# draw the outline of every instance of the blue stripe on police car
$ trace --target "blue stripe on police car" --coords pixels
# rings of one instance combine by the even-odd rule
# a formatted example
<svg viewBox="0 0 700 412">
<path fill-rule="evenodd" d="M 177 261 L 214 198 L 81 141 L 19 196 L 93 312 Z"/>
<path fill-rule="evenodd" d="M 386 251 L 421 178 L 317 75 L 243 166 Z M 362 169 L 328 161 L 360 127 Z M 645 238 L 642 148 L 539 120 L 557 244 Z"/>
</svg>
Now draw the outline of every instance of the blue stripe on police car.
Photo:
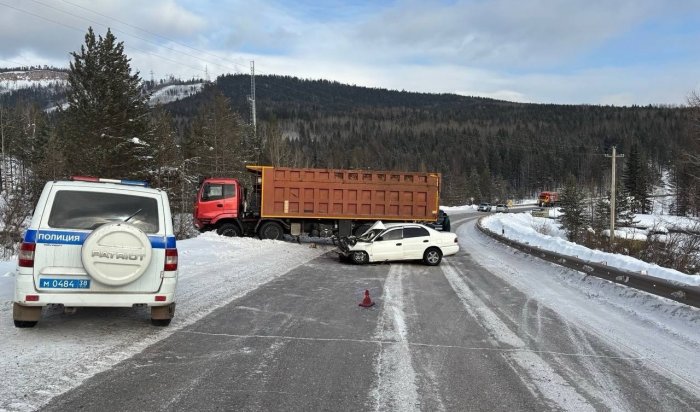
<svg viewBox="0 0 700 412">
<path fill-rule="evenodd" d="M 24 235 L 24 242 L 31 243 L 54 244 L 82 245 L 91 232 L 57 231 L 50 231 L 29 229 Z M 148 236 L 152 247 L 156 249 L 172 248 L 176 248 L 176 238 L 173 236 L 162 237 L 164 236 Z"/>
</svg>

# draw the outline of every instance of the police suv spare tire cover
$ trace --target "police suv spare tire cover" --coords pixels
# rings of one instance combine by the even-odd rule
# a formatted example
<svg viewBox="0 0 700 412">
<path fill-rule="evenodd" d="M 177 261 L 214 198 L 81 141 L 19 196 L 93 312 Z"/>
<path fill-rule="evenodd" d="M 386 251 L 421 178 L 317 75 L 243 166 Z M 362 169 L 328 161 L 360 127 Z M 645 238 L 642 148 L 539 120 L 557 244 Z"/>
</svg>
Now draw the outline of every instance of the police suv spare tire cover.
<svg viewBox="0 0 700 412">
<path fill-rule="evenodd" d="M 81 255 L 83 265 L 88 274 L 96 281 L 106 285 L 115 286 L 125 285 L 136 280 L 145 272 L 151 261 L 152 255 L 151 243 L 145 233 L 131 224 L 121 222 L 105 224 L 96 229 L 87 237 L 82 246 Z"/>
</svg>

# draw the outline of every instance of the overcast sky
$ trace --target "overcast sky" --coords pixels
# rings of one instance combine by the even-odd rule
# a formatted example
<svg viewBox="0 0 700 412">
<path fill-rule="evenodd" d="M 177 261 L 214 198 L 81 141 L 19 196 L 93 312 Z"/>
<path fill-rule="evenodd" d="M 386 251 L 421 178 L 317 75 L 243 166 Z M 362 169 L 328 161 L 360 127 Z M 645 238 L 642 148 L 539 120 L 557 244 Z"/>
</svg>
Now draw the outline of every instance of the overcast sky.
<svg viewBox="0 0 700 412">
<path fill-rule="evenodd" d="M 33 64 L 68 65 L 70 51 L 79 50 L 86 28 L 91 25 L 99 35 L 111 27 L 144 79 L 165 77 L 170 74 L 187 78 L 205 76 L 205 68 L 211 78 L 222 73 L 248 73 L 252 59 L 259 74 L 278 74 L 399 90 L 484 96 L 522 102 L 588 104 L 684 104 L 690 91 L 700 89 L 700 0 L 519 0 L 409 1 L 361 0 L 355 1 L 193 0 L 0 0 L 0 67 Z"/>
</svg>

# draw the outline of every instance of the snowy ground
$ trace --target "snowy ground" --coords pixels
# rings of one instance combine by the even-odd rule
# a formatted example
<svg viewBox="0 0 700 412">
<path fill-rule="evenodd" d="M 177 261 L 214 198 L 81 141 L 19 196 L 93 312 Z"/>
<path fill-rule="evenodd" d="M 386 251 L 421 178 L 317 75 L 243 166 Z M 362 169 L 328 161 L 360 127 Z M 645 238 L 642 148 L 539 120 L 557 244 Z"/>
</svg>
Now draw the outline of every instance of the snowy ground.
<svg viewBox="0 0 700 412">
<path fill-rule="evenodd" d="M 209 232 L 196 238 L 178 242 L 180 266 L 176 315 L 170 327 L 158 328 L 150 325 L 148 311 L 128 308 L 83 309 L 70 316 L 57 309 L 45 310 L 42 321 L 33 329 L 16 329 L 12 322 L 12 307 L 14 262 L 0 264 L 0 367 L 3 383 L 0 387 L 0 411 L 28 410 L 37 408 L 54 396 L 78 385 L 88 377 L 105 370 L 169 335 L 175 330 L 192 323 L 217 308 L 329 250 L 332 246 L 240 238 L 223 238 Z"/>
<path fill-rule="evenodd" d="M 193 239 L 177 242 L 180 253 L 180 278 L 176 316 L 169 328 L 151 327 L 146 310 L 120 309 L 84 309 L 71 316 L 54 309 L 45 312 L 44 318 L 35 329 L 15 329 L 11 320 L 14 262 L 0 262 L 0 364 L 4 385 L 0 385 L 0 411 L 36 409 L 55 395 L 77 386 L 86 379 L 139 352 L 151 344 L 168 336 L 177 329 L 190 324 L 217 308 L 331 249 L 327 244 L 314 247 L 309 243 L 298 244 L 282 242 L 224 238 L 208 233 Z M 679 379 L 697 387 L 700 359 L 696 355 L 700 345 L 699 328 L 700 310 L 577 273 L 497 246 L 497 242 L 483 236 L 469 224 L 456 229 L 463 247 L 483 265 L 531 297 L 567 316 L 577 325 L 586 325 L 593 332 L 628 348 L 662 369 L 677 371 Z M 553 224 L 549 237 L 541 236 L 535 229 L 539 224 L 552 224 L 554 220 L 533 218 L 528 214 L 495 214 L 486 219 L 493 231 L 517 234 L 524 241 L 560 245 L 562 235 Z M 444 208 L 454 214 L 477 213 L 472 207 Z M 557 251 L 571 254 L 584 253 L 567 249 L 571 245 L 564 245 Z M 632 264 L 623 260 L 620 265 L 629 269 Z M 461 220 L 454 216 L 452 225 L 457 226 Z M 647 273 L 660 276 L 647 267 Z M 389 276 L 388 286 L 393 285 Z"/>
<path fill-rule="evenodd" d="M 578 272 L 529 256 L 510 248 L 499 246 L 499 242 L 484 235 L 471 225 L 462 225 L 457 230 L 461 245 L 469 250 L 470 255 L 493 274 L 504 280 L 533 300 L 555 311 L 578 328 L 588 331 L 607 342 L 612 342 L 627 356 L 635 355 L 678 385 L 685 386 L 696 393 L 700 393 L 700 358 L 697 354 L 700 349 L 700 309 L 692 307 Z M 500 231 L 501 227 L 495 227 L 493 222 L 526 221 L 521 217 L 495 215 L 487 219 L 491 228 Z M 610 386 L 610 398 L 624 398 L 635 394 L 625 393 L 622 387 Z M 645 389 L 662 397 L 657 388 L 649 385 Z M 599 370 L 600 382 L 608 382 L 608 377 Z M 572 336 L 572 341 L 585 346 L 586 342 Z M 591 362 L 590 369 L 596 371 L 598 366 Z M 506 230 L 514 229 L 517 225 L 510 225 Z M 550 238 L 549 242 L 555 243 L 557 238 Z M 537 238 L 532 235 L 526 238 L 532 240 Z"/>
<path fill-rule="evenodd" d="M 695 286 L 700 286 L 700 276 L 685 274 L 675 270 L 661 267 L 654 264 L 650 264 L 628 256 L 592 250 L 580 245 L 567 241 L 563 232 L 559 227 L 557 221 L 550 219 L 532 216 L 528 213 L 493 214 L 483 221 L 484 226 L 497 233 L 501 233 L 511 239 L 547 250 L 570 256 L 574 256 L 586 260 L 606 264 L 610 266 Z"/>
<path fill-rule="evenodd" d="M 179 100 L 190 96 L 199 93 L 203 87 L 203 83 L 193 83 L 195 84 L 179 85 L 169 85 L 155 91 L 150 97 L 149 104 L 152 105 L 164 104 Z"/>
</svg>

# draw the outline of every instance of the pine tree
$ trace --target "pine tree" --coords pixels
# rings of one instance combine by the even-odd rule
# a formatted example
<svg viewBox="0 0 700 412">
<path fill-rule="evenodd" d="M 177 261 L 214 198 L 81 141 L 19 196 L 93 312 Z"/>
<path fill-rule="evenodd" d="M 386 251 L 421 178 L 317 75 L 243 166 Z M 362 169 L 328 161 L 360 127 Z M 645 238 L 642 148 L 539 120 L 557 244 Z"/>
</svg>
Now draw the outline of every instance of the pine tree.
<svg viewBox="0 0 700 412">
<path fill-rule="evenodd" d="M 117 41 L 109 28 L 104 38 L 97 36 L 90 27 L 80 51 L 71 53 L 73 60 L 70 64 L 68 81 L 69 89 L 67 98 L 69 106 L 62 114 L 61 131 L 60 135 L 65 144 L 68 172 L 109 177 L 141 177 L 150 167 L 149 161 L 152 157 L 148 118 L 147 94 L 143 92 L 138 72 L 131 75 L 130 60 L 124 53 L 124 44 Z"/>
<path fill-rule="evenodd" d="M 260 134 L 264 139 L 264 148 L 265 156 L 270 165 L 275 166 L 290 166 L 292 155 L 291 149 L 287 139 L 283 135 L 277 120 L 274 116 L 262 130 Z"/>
<path fill-rule="evenodd" d="M 639 146 L 636 142 L 631 147 L 625 162 L 625 168 L 623 174 L 623 186 L 626 192 L 632 197 L 630 205 L 633 212 L 648 213 L 651 208 L 651 202 L 650 198 L 651 190 L 651 181 L 650 171 L 644 156 L 640 151 Z"/>
<path fill-rule="evenodd" d="M 693 91 L 688 98 L 689 105 L 693 110 L 694 126 L 689 135 L 685 147 L 686 152 L 682 158 L 681 163 L 677 168 L 679 176 L 678 179 L 683 187 L 684 214 L 689 214 L 697 217 L 700 213 L 700 95 L 697 91 Z"/>
<path fill-rule="evenodd" d="M 467 181 L 466 196 L 470 203 L 479 202 L 481 201 L 482 196 L 480 188 L 480 178 L 477 172 L 475 167 L 472 167 Z"/>
<path fill-rule="evenodd" d="M 632 202 L 633 198 L 618 184 L 616 191 L 615 212 L 616 210 L 615 223 L 615 227 L 632 227 L 639 221 L 635 221 L 635 215 L 632 209 Z"/>
<path fill-rule="evenodd" d="M 175 139 L 175 133 L 172 127 L 172 118 L 169 113 L 160 108 L 154 111 L 151 118 L 153 157 L 153 167 L 150 171 L 149 179 L 152 186 L 166 190 L 171 197 L 180 186 L 178 179 L 179 174 L 178 167 L 181 163 L 180 148 Z"/>
<path fill-rule="evenodd" d="M 638 223 L 635 219 L 635 215 L 632 211 L 631 206 L 631 198 L 626 192 L 618 180 L 616 189 L 615 212 L 615 227 L 631 227 Z M 610 228 L 610 193 L 608 192 L 607 198 L 601 198 L 596 202 L 594 211 L 593 228 L 597 233 Z"/>
<path fill-rule="evenodd" d="M 252 161 L 251 149 L 247 146 L 245 135 L 247 131 L 239 115 L 231 110 L 229 100 L 218 91 L 212 91 L 209 100 L 203 104 L 193 122 L 186 146 L 186 158 L 193 161 L 193 171 L 201 175 L 215 175 L 231 177 L 241 177 L 249 175 L 245 172 L 245 164 Z"/>
<path fill-rule="evenodd" d="M 584 204 L 583 205 L 584 194 L 577 184 L 573 176 L 569 176 L 566 180 L 561 195 L 561 207 L 563 214 L 560 218 L 560 226 L 566 233 L 569 240 L 575 242 L 579 239 L 585 227 Z"/>
<path fill-rule="evenodd" d="M 599 198 L 596 202 L 594 207 L 592 228 L 599 234 L 605 229 L 609 229 L 610 223 L 610 203 L 609 199 L 603 198 Z"/>
</svg>

